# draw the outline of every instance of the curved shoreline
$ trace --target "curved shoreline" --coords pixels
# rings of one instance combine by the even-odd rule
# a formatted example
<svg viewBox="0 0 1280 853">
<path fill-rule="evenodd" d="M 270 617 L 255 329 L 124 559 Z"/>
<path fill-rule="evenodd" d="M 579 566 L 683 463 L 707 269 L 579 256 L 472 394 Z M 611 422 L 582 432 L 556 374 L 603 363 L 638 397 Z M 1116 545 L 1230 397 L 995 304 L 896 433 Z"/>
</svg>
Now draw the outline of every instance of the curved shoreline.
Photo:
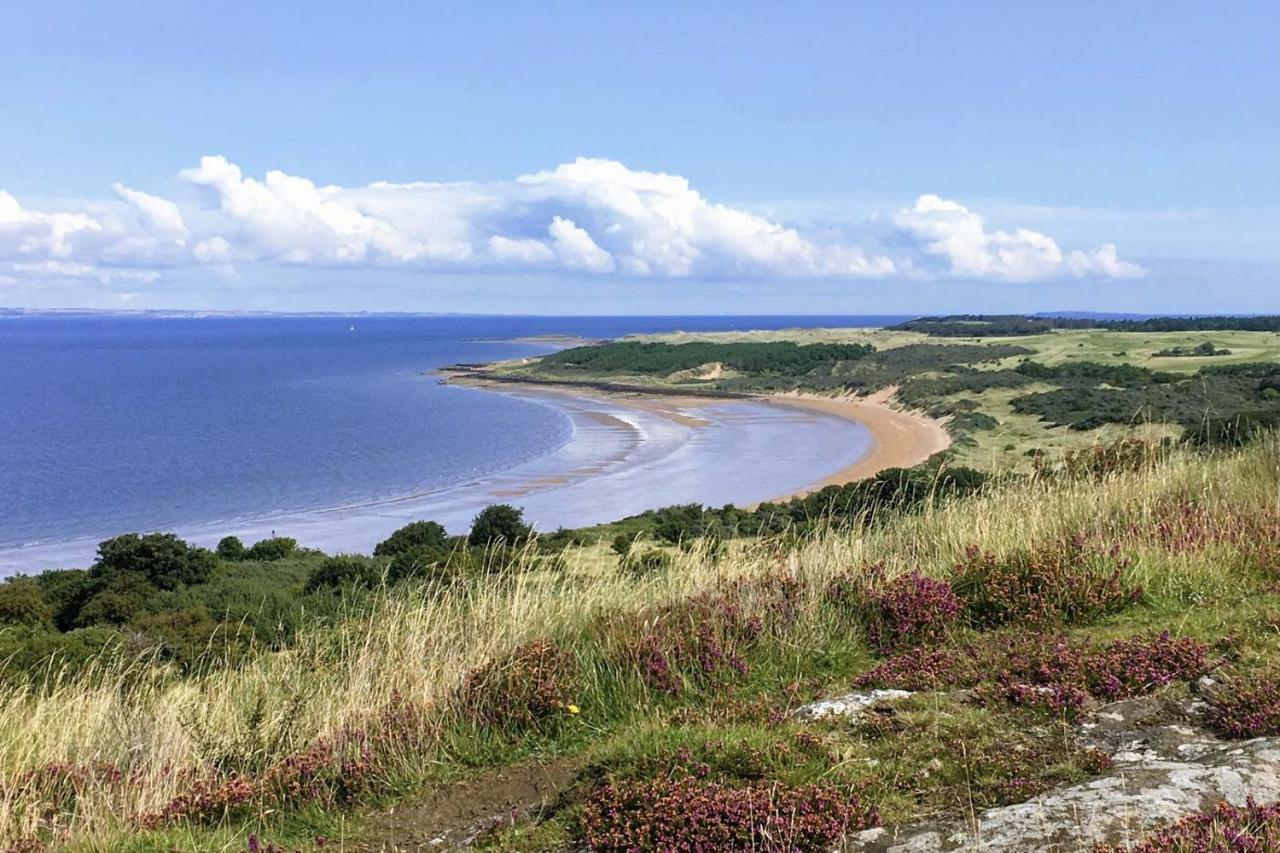
<svg viewBox="0 0 1280 853">
<path fill-rule="evenodd" d="M 775 502 L 802 496 L 832 485 L 840 485 L 872 477 L 886 469 L 910 467 L 921 463 L 950 446 L 952 440 L 943 422 L 921 413 L 895 408 L 890 403 L 897 389 L 890 387 L 867 397 L 828 397 L 804 394 L 780 394 L 761 397 L 765 402 L 822 412 L 857 422 L 866 427 L 872 438 L 871 448 L 859 460 L 800 490 L 778 496 Z"/>
<path fill-rule="evenodd" d="M 944 422 L 915 411 L 900 409 L 891 404 L 898 388 L 890 386 L 870 396 L 828 396 L 799 392 L 756 394 L 690 389 L 668 389 L 611 383 L 583 383 L 542 380 L 525 381 L 522 377 L 493 376 L 485 367 L 440 371 L 444 381 L 502 392 L 531 395 L 554 394 L 607 399 L 615 403 L 636 407 L 690 425 L 698 425 L 684 410 L 709 405 L 719 401 L 738 400 L 792 408 L 836 417 L 862 425 L 872 437 L 870 447 L 859 459 L 803 487 L 771 497 L 768 501 L 777 502 L 800 497 L 833 485 L 841 485 L 872 477 L 886 469 L 911 467 L 950 447 L 951 439 Z"/>
</svg>

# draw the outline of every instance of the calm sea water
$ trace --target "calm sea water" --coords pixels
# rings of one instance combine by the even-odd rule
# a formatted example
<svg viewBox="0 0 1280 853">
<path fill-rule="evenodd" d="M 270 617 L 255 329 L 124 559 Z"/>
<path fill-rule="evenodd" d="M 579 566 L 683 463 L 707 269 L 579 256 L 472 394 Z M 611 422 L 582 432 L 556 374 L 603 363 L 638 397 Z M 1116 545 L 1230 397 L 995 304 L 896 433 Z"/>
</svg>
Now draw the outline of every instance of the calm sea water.
<svg viewBox="0 0 1280 853">
<path fill-rule="evenodd" d="M 306 532 L 305 544 L 366 548 L 405 518 L 430 510 L 457 529 L 475 508 L 498 495 L 525 505 L 539 526 L 586 523 L 681 500 L 759 499 L 822 476 L 865 450 L 865 436 L 845 434 L 834 457 L 829 446 L 797 458 L 779 434 L 816 443 L 813 420 L 729 406 L 717 430 L 682 437 L 671 435 L 670 423 L 616 411 L 633 429 L 592 430 L 592 418 L 552 401 L 440 385 L 428 373 L 441 365 L 534 355 L 551 348 L 509 339 L 555 333 L 604 338 L 639 332 L 881 324 L 894 318 L 808 317 L 519 318 L 505 317 L 181 317 L 0 315 L 0 573 L 88 559 L 95 540 L 127 530 L 177 529 L 210 538 L 217 532 Z M 777 476 L 766 465 L 751 476 L 726 470 L 727 457 L 751 447 L 777 457 Z M 550 482 L 567 465 L 606 474 L 569 484 Z M 625 461 L 651 461 L 650 481 Z"/>
</svg>

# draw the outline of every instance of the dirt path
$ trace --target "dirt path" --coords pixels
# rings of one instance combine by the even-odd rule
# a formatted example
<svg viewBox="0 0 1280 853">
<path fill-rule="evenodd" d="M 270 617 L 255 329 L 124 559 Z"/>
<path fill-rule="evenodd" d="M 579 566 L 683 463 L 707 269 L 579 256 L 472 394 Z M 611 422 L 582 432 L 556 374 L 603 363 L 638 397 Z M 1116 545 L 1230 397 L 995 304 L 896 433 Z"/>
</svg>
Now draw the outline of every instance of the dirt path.
<svg viewBox="0 0 1280 853">
<path fill-rule="evenodd" d="M 551 804 L 572 780 L 579 764 L 567 758 L 548 762 L 487 770 L 464 781 L 439 788 L 420 799 L 372 817 L 366 823 L 360 838 L 346 848 L 357 851 L 439 851 L 465 848 L 482 832 L 496 823 L 537 812 Z"/>
</svg>

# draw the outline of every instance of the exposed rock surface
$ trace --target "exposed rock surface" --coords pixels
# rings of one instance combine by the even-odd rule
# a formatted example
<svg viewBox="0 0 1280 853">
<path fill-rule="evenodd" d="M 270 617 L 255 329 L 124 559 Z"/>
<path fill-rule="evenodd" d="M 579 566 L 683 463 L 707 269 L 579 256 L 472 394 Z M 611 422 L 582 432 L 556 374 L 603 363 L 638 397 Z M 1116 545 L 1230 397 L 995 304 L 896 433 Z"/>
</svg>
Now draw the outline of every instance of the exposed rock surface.
<svg viewBox="0 0 1280 853">
<path fill-rule="evenodd" d="M 969 823 L 947 826 L 922 826 L 870 830 L 852 838 L 846 847 L 851 850 L 897 852 L 977 850 L 988 851 L 1088 851 L 1098 842 L 1115 843 L 1135 841 L 1147 831 L 1224 800 L 1242 806 L 1249 795 L 1260 801 L 1280 800 L 1280 739 L 1268 738 L 1231 742 L 1219 739 L 1199 726 L 1196 702 L 1173 703 L 1151 697 L 1108 705 L 1080 728 L 1081 741 L 1112 754 L 1114 769 L 1089 782 L 1050 791 L 1026 802 L 982 811 Z"/>
<path fill-rule="evenodd" d="M 880 702 L 908 697 L 913 694 L 908 691 L 893 689 L 876 689 L 868 691 L 857 692 L 841 697 L 809 703 L 795 710 L 792 715 L 800 721 L 811 722 L 838 716 L 852 721 L 857 719 L 865 711 Z"/>
</svg>

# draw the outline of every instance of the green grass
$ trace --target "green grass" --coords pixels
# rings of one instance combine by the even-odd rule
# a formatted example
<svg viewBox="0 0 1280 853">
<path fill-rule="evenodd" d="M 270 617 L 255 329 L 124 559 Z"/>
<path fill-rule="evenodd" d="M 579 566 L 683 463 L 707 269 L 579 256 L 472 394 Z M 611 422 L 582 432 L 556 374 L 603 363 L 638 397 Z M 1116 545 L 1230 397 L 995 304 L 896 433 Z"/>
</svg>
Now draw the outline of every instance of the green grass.
<svg viewBox="0 0 1280 853">
<path fill-rule="evenodd" d="M 251 724 L 270 730 L 288 712 L 290 693 L 307 698 L 282 747 L 252 746 L 261 767 L 309 740 L 408 701 L 427 710 L 416 742 L 386 754 L 376 782 L 345 807 L 265 807 L 236 812 L 222 825 L 186 823 L 146 833 L 129 828 L 129 809 L 172 795 L 158 780 L 105 810 L 95 804 L 109 792 L 89 791 L 62 831 L 83 849 L 239 849 L 249 834 L 290 847 L 307 846 L 318 836 L 356 841 L 374 831 L 369 815 L 498 768 L 553 759 L 572 763 L 573 775 L 552 811 L 494 833 L 485 843 L 500 849 L 549 849 L 574 837 L 579 804 L 600 780 L 645 779 L 693 764 L 726 783 L 839 781 L 875 803 L 889 821 L 956 817 L 1097 773 L 1096 757 L 1076 746 L 1064 724 L 1030 709 L 982 707 L 948 691 L 922 693 L 870 725 L 798 724 L 786 716 L 799 703 L 844 692 L 879 659 L 863 640 L 860 623 L 823 602 L 827 584 L 837 576 L 883 562 L 888 578 L 912 569 L 943 578 L 968 544 L 1003 556 L 1080 535 L 1124 546 L 1124 582 L 1146 590 L 1141 602 L 1093 624 L 1066 628 L 1076 642 L 1098 643 L 1165 630 L 1211 643 L 1233 635 L 1241 666 L 1253 672 L 1279 663 L 1280 600 L 1276 572 L 1280 446 L 1268 441 L 1235 455 L 1201 456 L 1180 452 L 1147 468 L 1097 479 L 1011 482 L 984 496 L 946 504 L 857 535 L 836 532 L 784 547 L 738 542 L 715 563 L 697 552 L 677 554 L 675 568 L 639 582 L 618 573 L 612 553 L 587 548 L 563 570 L 495 578 L 439 602 L 401 597 L 374 604 L 368 615 L 352 614 L 346 629 L 274 659 L 200 680 L 98 693 L 71 684 L 59 695 L 11 698 L 0 722 L 6 772 L 90 748 L 146 773 L 146 753 L 129 759 L 107 734 L 131 719 L 165 748 L 153 759 L 185 767 L 202 755 L 177 748 L 192 724 L 213 731 L 220 752 L 234 756 Z M 617 655 L 655 622 L 676 625 L 675 637 L 687 637 L 697 622 L 681 602 L 737 578 L 760 578 L 780 571 L 803 582 L 792 621 L 768 622 L 762 637 L 738 647 L 749 668 L 669 696 L 646 685 L 636 668 Z M 547 636 L 573 652 L 574 670 L 562 699 L 580 711 L 553 713 L 531 728 L 482 723 L 468 717 L 455 692 L 478 667 L 502 664 L 517 646 Z M 730 602 L 770 619 L 781 611 L 774 599 L 747 591 Z M 6 800 L 11 822 L 19 801 Z"/>
</svg>

